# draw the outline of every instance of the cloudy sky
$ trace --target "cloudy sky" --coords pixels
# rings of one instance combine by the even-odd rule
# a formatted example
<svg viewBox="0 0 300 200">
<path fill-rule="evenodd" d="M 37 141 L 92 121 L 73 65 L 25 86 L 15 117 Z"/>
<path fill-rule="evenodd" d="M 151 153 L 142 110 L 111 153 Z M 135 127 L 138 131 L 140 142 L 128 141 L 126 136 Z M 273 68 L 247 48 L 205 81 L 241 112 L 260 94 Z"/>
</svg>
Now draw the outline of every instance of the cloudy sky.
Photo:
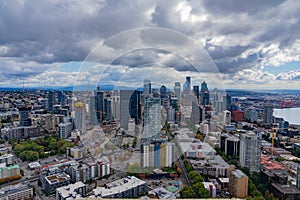
<svg viewBox="0 0 300 200">
<path fill-rule="evenodd" d="M 163 0 L 159 1 L 137 0 L 43 0 L 1 0 L 0 5 L 0 87 L 18 87 L 25 83 L 26 86 L 66 86 L 101 83 L 134 86 L 143 79 L 147 78 L 154 82 L 171 86 L 176 81 L 180 81 L 183 85 L 185 76 L 190 75 L 196 85 L 205 80 L 212 87 L 219 86 L 221 81 L 225 88 L 262 89 L 300 89 L 300 2 L 296 0 L 274 0 L 270 1 L 252 0 L 229 0 L 225 1 L 213 0 Z"/>
</svg>

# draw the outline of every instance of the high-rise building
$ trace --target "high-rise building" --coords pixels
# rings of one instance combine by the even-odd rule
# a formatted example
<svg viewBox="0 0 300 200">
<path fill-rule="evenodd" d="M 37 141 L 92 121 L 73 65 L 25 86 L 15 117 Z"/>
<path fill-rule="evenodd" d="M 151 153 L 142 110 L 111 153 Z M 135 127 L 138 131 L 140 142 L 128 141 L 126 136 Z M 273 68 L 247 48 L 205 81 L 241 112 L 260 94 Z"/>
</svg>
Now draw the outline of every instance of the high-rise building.
<svg viewBox="0 0 300 200">
<path fill-rule="evenodd" d="M 84 132 L 86 129 L 86 119 L 85 104 L 81 102 L 77 102 L 75 105 L 75 127 L 76 129 Z"/>
<path fill-rule="evenodd" d="M 263 122 L 266 124 L 270 124 L 268 125 L 272 124 L 273 116 L 273 106 L 270 104 L 266 104 L 264 105 L 263 114 Z"/>
<path fill-rule="evenodd" d="M 186 81 L 184 85 L 183 86 L 183 94 L 189 94 L 190 93 L 191 85 L 191 77 L 187 76 L 186 79 Z"/>
<path fill-rule="evenodd" d="M 191 120 L 194 124 L 199 124 L 204 121 L 205 117 L 205 111 L 204 107 L 193 101 L 192 104 Z"/>
<path fill-rule="evenodd" d="M 120 121 L 120 96 L 117 95 L 119 94 L 116 94 L 112 96 L 112 112 L 114 120 L 118 122 Z"/>
<path fill-rule="evenodd" d="M 140 166 L 143 167 L 153 167 L 157 168 L 162 167 L 171 167 L 173 164 L 175 160 L 175 144 L 170 142 L 164 143 L 153 141 L 150 143 L 142 143 L 141 146 L 140 150 L 141 154 L 140 157 Z"/>
<path fill-rule="evenodd" d="M 136 90 L 134 91 L 133 91 L 131 96 L 130 98 L 129 107 L 130 117 L 135 119 L 135 123 L 138 124 L 139 124 L 141 116 L 141 92 L 137 90 Z"/>
<path fill-rule="evenodd" d="M 90 96 L 89 99 L 89 124 L 93 126 L 97 125 L 98 123 L 97 119 L 96 106 L 96 101 L 95 96 Z"/>
<path fill-rule="evenodd" d="M 65 107 L 65 103 L 66 97 L 64 92 L 62 91 L 58 91 L 58 103 L 62 106 L 60 107 Z"/>
<path fill-rule="evenodd" d="M 151 138 L 159 134 L 161 127 L 161 111 L 160 98 L 158 97 L 149 96 L 147 97 L 146 97 L 144 105 L 144 137 L 146 140 Z"/>
<path fill-rule="evenodd" d="M 164 85 L 162 87 L 161 85 L 160 91 L 161 105 L 165 108 L 167 108 L 169 105 L 169 101 L 167 89 Z"/>
<path fill-rule="evenodd" d="M 201 99 L 200 103 L 203 105 L 209 105 L 210 99 L 208 87 L 205 81 L 201 84 Z"/>
<path fill-rule="evenodd" d="M 23 107 L 19 107 L 18 110 L 19 110 L 20 126 L 30 126 L 32 125 L 31 116 L 31 107 L 27 107 L 25 106 Z"/>
<path fill-rule="evenodd" d="M 244 118 L 244 112 L 239 110 L 234 110 L 236 111 L 232 111 L 232 120 L 236 122 L 242 122 Z"/>
<path fill-rule="evenodd" d="M 256 172 L 260 172 L 261 149 L 261 139 L 260 135 L 253 132 L 249 132 L 245 134 L 240 134 L 240 150 L 239 159 L 241 167 L 245 167 L 249 168 L 250 172 L 251 173 Z"/>
<path fill-rule="evenodd" d="M 97 119 L 99 123 L 103 123 L 104 109 L 104 92 L 99 89 L 101 88 L 98 88 L 95 99 L 96 109 L 96 113 Z"/>
<path fill-rule="evenodd" d="M 134 91 L 132 90 L 120 90 L 120 123 L 121 127 L 127 130 L 128 130 L 128 122 L 131 117 L 130 114 L 130 99 Z"/>
<path fill-rule="evenodd" d="M 200 93 L 199 87 L 200 86 L 196 85 L 194 86 L 193 87 L 193 92 L 196 97 L 197 97 L 199 103 Z"/>
<path fill-rule="evenodd" d="M 53 106 L 56 104 L 55 97 L 55 93 L 53 91 L 49 91 L 48 96 L 48 110 L 51 111 L 53 110 Z"/>
<path fill-rule="evenodd" d="M 148 94 L 151 94 L 152 89 L 151 88 L 151 81 L 149 80 L 144 80 L 144 94 L 143 92 L 144 96 L 150 95 Z"/>
<path fill-rule="evenodd" d="M 181 87 L 180 82 L 175 82 L 174 91 L 176 98 L 177 96 L 178 101 L 182 100 L 181 99 Z"/>
</svg>

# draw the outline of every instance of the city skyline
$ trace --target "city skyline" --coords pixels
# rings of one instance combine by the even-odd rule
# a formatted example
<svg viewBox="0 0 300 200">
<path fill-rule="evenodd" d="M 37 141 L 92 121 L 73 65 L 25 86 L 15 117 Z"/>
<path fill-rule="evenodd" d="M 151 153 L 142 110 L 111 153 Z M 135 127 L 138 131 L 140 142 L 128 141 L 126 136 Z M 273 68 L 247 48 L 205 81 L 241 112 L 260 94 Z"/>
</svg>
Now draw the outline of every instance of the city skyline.
<svg viewBox="0 0 300 200">
<path fill-rule="evenodd" d="M 294 0 L 265 2 L 253 1 L 240 4 L 230 1 L 225 4 L 212 1 L 197 1 L 147 2 L 127 2 L 101 1 L 73 2 L 69 1 L 61 2 L 46 1 L 42 4 L 38 4 L 33 1 L 3 1 L 0 6 L 2 23 L 0 25 L 0 57 L 1 87 L 22 87 L 24 83 L 26 87 L 53 86 L 73 86 L 75 81 L 83 75 L 79 70 L 80 66 L 96 47 L 116 35 L 125 31 L 147 27 L 168 29 L 177 32 L 190 38 L 207 53 L 217 68 L 218 75 L 223 80 L 224 88 L 229 89 L 299 89 L 299 41 L 299 5 Z M 169 52 L 164 49 L 149 50 L 141 49 L 123 54 L 121 60 L 115 57 L 115 46 L 109 46 L 102 56 L 109 60 L 114 60 L 111 66 L 112 72 L 108 73 L 113 81 L 125 76 L 129 79 L 151 72 L 154 77 L 167 68 L 167 74 L 173 74 L 168 80 L 173 83 L 177 79 L 184 80 L 184 76 L 191 75 L 193 79 L 198 74 L 191 74 L 191 67 L 188 63 L 173 52 Z M 157 76 L 157 80 L 151 77 L 153 82 L 161 82 L 161 77 Z M 100 68 L 104 68 L 108 63 L 98 63 Z M 144 42 L 137 37 L 136 46 Z M 84 73 L 86 79 L 93 79 Z M 175 41 L 180 47 L 180 40 Z M 136 70 L 136 66 L 140 66 L 140 70 Z M 208 84 L 213 85 L 213 79 Z M 125 81 L 129 85 L 135 84 Z M 80 13 L 80 17 L 76 16 Z M 147 66 L 143 66 L 146 62 Z"/>
</svg>

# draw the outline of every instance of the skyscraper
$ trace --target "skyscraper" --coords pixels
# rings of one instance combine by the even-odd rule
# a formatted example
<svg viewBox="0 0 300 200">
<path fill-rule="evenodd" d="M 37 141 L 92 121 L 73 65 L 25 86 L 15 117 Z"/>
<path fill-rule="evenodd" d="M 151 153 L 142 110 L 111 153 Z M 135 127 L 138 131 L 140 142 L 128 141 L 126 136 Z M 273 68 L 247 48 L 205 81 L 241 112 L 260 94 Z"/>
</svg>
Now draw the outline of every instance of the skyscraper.
<svg viewBox="0 0 300 200">
<path fill-rule="evenodd" d="M 164 85 L 162 87 L 161 85 L 160 91 L 161 105 L 165 108 L 167 108 L 169 105 L 169 101 L 167 89 Z"/>
<path fill-rule="evenodd" d="M 120 123 L 121 127 L 127 130 L 128 130 L 128 122 L 131 117 L 130 114 L 130 99 L 132 95 L 135 92 L 132 90 L 120 90 Z"/>
<path fill-rule="evenodd" d="M 273 106 L 270 104 L 266 104 L 264 105 L 263 116 L 263 121 L 264 123 L 269 125 L 272 124 L 273 114 Z"/>
<path fill-rule="evenodd" d="M 102 123 L 104 119 L 103 120 L 104 112 L 104 92 L 99 89 L 101 88 L 98 88 L 95 98 L 96 114 L 98 122 Z"/>
<path fill-rule="evenodd" d="M 199 124 L 204 121 L 205 117 L 205 111 L 204 107 L 200 105 L 196 102 L 193 101 L 192 104 L 191 121 L 195 124 Z"/>
<path fill-rule="evenodd" d="M 200 92 L 199 90 L 199 86 L 195 85 L 194 87 L 193 85 L 193 92 L 196 97 L 197 97 L 199 103 Z"/>
<path fill-rule="evenodd" d="M 144 111 L 144 136 L 146 140 L 148 140 L 153 137 L 157 135 L 160 131 L 161 125 L 161 112 L 160 97 L 147 96 L 145 100 Z"/>
<path fill-rule="evenodd" d="M 48 96 L 48 110 L 51 111 L 53 110 L 53 106 L 56 104 L 55 97 L 55 93 L 53 91 L 49 91 Z"/>
<path fill-rule="evenodd" d="M 31 107 L 29 107 L 23 106 L 25 107 L 20 107 L 18 108 L 19 112 L 20 124 L 18 125 L 23 126 L 30 126 L 32 125 L 31 116 Z"/>
<path fill-rule="evenodd" d="M 96 112 L 96 101 L 95 96 L 90 96 L 89 101 L 89 124 L 93 126 L 97 125 L 98 124 Z"/>
<path fill-rule="evenodd" d="M 144 96 L 146 96 L 150 94 L 151 94 L 152 89 L 151 88 L 151 81 L 149 80 L 144 80 Z"/>
<path fill-rule="evenodd" d="M 191 77 L 187 76 L 186 79 L 186 81 L 184 85 L 183 86 L 183 93 L 185 94 L 189 94 L 190 93 L 191 85 Z"/>
<path fill-rule="evenodd" d="M 136 90 L 134 91 L 133 91 L 131 96 L 130 98 L 129 107 L 130 117 L 135 119 L 135 123 L 138 124 L 139 124 L 141 116 L 141 92 L 137 90 Z"/>
<path fill-rule="evenodd" d="M 75 105 L 75 127 L 76 129 L 82 131 L 83 133 L 86 129 L 86 119 L 85 104 L 81 102 L 77 102 Z"/>
<path fill-rule="evenodd" d="M 58 103 L 62 106 L 60 107 L 65 107 L 65 103 L 66 97 L 63 91 L 58 91 Z"/>
<path fill-rule="evenodd" d="M 260 172 L 260 168 L 261 150 L 261 139 L 260 135 L 253 132 L 249 132 L 245 134 L 240 134 L 240 150 L 239 159 L 241 167 L 245 167 L 249 168 L 250 172 L 251 173 L 256 172 Z"/>
<path fill-rule="evenodd" d="M 204 81 L 201 85 L 201 102 L 199 102 L 203 105 L 209 105 L 209 100 L 210 102 L 209 97 L 210 99 L 209 95 L 209 92 L 206 82 Z"/>
<path fill-rule="evenodd" d="M 181 87 L 180 82 L 175 82 L 174 91 L 175 95 L 180 102 L 181 99 Z"/>
</svg>

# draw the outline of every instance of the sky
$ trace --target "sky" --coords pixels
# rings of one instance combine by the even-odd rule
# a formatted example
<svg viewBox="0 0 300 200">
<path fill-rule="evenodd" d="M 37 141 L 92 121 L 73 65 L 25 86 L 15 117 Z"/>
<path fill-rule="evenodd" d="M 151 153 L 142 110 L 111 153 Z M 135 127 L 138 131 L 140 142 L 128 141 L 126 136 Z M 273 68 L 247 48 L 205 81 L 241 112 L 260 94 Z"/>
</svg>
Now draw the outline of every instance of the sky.
<svg viewBox="0 0 300 200">
<path fill-rule="evenodd" d="M 43 0 L 1 0 L 0 5 L 0 87 L 22 87 L 23 83 L 26 87 L 45 86 L 71 86 L 103 84 L 116 84 L 137 87 L 142 86 L 143 79 L 150 79 L 154 84 L 172 86 L 176 80 L 184 84 L 185 76 L 192 76 L 192 85 L 206 81 L 211 89 L 215 87 L 222 87 L 229 89 L 300 89 L 300 2 L 296 0 L 274 0 L 270 1 L 252 0 L 229 0 L 225 1 L 213 0 L 163 0 L 159 1 L 137 0 Z"/>
</svg>

